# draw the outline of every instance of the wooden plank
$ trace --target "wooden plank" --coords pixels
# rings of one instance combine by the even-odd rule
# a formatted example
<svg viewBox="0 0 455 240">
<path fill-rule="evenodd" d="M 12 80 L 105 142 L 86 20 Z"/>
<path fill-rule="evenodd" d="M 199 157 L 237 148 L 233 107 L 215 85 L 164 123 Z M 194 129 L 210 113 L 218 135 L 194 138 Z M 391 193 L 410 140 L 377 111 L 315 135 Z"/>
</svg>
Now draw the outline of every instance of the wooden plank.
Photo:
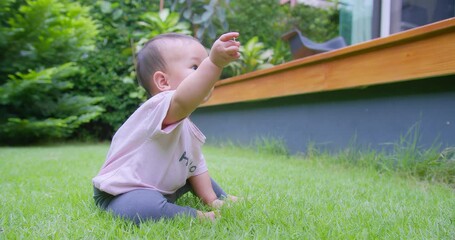
<svg viewBox="0 0 455 240">
<path fill-rule="evenodd" d="M 216 85 L 211 99 L 202 106 L 208 106 L 256 100 L 316 92 L 362 87 L 373 85 L 420 79 L 430 77 L 455 74 L 455 18 L 445 20 L 384 38 L 376 39 L 363 43 L 285 63 L 268 69 L 256 71 L 220 81 Z"/>
</svg>

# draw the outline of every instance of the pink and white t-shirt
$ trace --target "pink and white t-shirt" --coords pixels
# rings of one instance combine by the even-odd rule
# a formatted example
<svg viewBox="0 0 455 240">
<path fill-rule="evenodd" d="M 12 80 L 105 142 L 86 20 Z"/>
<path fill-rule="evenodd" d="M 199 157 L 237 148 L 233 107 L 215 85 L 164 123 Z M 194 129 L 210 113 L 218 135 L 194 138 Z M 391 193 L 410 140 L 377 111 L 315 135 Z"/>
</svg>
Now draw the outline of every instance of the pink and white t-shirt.
<svg viewBox="0 0 455 240">
<path fill-rule="evenodd" d="M 207 167 L 201 149 L 205 141 L 205 137 L 195 125 L 187 118 L 162 129 L 162 124 L 170 105 L 171 99 L 175 91 L 165 91 L 154 96 L 138 108 L 119 129 L 114 136 L 105 162 L 97 176 L 93 178 L 93 183 L 96 188 L 113 195 L 124 193 L 136 189 L 153 189 L 165 194 L 173 193 L 183 186 L 189 177 L 201 174 L 207 171 Z"/>
</svg>

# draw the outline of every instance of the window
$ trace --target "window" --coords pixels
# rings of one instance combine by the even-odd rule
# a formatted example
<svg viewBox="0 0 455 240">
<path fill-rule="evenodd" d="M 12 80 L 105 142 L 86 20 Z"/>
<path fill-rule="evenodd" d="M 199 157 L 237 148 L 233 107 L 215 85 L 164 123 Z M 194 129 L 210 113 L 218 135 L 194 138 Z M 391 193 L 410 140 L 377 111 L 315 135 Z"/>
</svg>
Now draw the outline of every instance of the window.
<svg viewBox="0 0 455 240">
<path fill-rule="evenodd" d="M 387 36 L 391 34 L 407 30 L 449 18 L 455 17 L 455 0 L 340 0 L 340 34 L 349 45 L 366 41 L 374 38 Z"/>
<path fill-rule="evenodd" d="M 379 37 L 379 33 L 380 7 L 380 0 L 340 0 L 340 34 L 345 40 L 348 45 L 363 42 L 369 40 L 373 38 Z"/>
<path fill-rule="evenodd" d="M 392 2 L 390 29 L 390 33 L 395 33 L 407 30 L 435 22 L 445 19 L 450 18 L 455 16 L 455 11 L 454 7 L 455 3 L 455 0 L 400 0 L 396 1 L 396 0 Z"/>
</svg>

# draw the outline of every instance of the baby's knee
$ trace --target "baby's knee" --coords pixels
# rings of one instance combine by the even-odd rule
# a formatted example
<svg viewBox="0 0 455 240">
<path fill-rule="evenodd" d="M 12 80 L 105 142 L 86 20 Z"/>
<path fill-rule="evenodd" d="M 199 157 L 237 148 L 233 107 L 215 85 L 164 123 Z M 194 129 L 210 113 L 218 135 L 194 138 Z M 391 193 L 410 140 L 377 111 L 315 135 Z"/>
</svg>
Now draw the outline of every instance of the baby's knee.
<svg viewBox="0 0 455 240">
<path fill-rule="evenodd" d="M 111 201 L 107 209 L 107 210 L 112 212 L 114 215 L 123 219 L 132 221 L 137 224 L 149 220 L 157 220 L 161 218 L 163 214 L 163 209 L 166 205 L 167 201 L 159 192 L 151 190 L 135 190 L 130 192 L 120 195 Z"/>
<path fill-rule="evenodd" d="M 132 221 L 137 224 L 150 220 L 159 220 L 163 218 L 173 218 L 179 215 L 194 217 L 198 214 L 194 208 L 180 206 L 169 202 L 162 194 L 154 190 L 142 189 L 140 190 L 135 190 L 115 197 L 110 203 L 107 210 L 111 211 L 115 216 Z"/>
</svg>

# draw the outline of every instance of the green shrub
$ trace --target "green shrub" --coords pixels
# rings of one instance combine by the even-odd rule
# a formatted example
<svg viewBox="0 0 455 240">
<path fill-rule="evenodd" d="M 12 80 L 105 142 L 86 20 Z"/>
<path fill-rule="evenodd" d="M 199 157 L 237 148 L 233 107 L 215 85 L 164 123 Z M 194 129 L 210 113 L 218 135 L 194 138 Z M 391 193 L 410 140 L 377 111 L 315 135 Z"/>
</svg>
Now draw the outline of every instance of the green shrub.
<svg viewBox="0 0 455 240">
<path fill-rule="evenodd" d="M 135 42 L 139 41 L 140 37 L 135 37 L 134 33 L 146 30 L 137 22 L 142 21 L 141 17 L 144 13 L 158 11 L 158 1 L 138 0 L 116 1 L 101 1 L 81 0 L 82 4 L 93 6 L 89 14 L 97 21 L 100 26 L 100 31 L 97 37 L 95 50 L 87 54 L 86 58 L 77 62 L 84 70 L 84 74 L 80 77 L 72 79 L 75 84 L 74 90 L 81 94 L 86 94 L 96 97 L 101 97 L 104 99 L 101 104 L 105 111 L 98 119 L 89 123 L 82 125 L 74 137 L 82 139 L 88 139 L 110 140 L 117 129 L 127 118 L 146 98 L 145 92 L 140 88 L 136 82 L 134 72 L 133 53 L 132 49 Z"/>
<path fill-rule="evenodd" d="M 229 0 L 219 0 L 215 1 L 203 0 L 171 0 L 172 3 L 171 10 L 178 11 L 183 18 L 191 23 L 191 27 L 195 37 L 199 39 L 207 45 L 211 45 L 221 33 L 227 32 L 229 28 L 229 24 L 227 20 L 227 14 L 230 10 L 229 6 L 230 2 Z"/>
<path fill-rule="evenodd" d="M 142 21 L 138 21 L 138 25 L 142 26 L 142 28 L 134 33 L 135 37 L 140 39 L 138 43 L 137 43 L 135 48 L 136 52 L 139 51 L 143 44 L 152 38 L 158 35 L 165 33 L 171 33 L 169 32 L 191 35 L 190 26 L 189 22 L 180 21 L 180 16 L 178 13 L 172 12 L 168 9 L 164 9 L 158 12 L 147 12 L 141 15 Z"/>
<path fill-rule="evenodd" d="M 284 12 L 282 23 L 285 27 L 285 32 L 296 28 L 300 29 L 303 35 L 316 42 L 323 42 L 335 37 L 339 34 L 339 12 L 337 8 L 322 9 L 318 8 L 311 7 L 303 4 L 298 4 L 292 8 L 287 5 L 281 8 Z"/>
<path fill-rule="evenodd" d="M 227 19 L 229 23 L 230 30 L 240 32 L 239 41 L 244 45 L 251 39 L 257 37 L 262 43 L 265 49 L 273 49 L 274 54 L 269 63 L 276 65 L 291 60 L 289 44 L 281 39 L 281 36 L 294 28 L 298 28 L 308 37 L 316 42 L 328 40 L 338 35 L 338 11 L 336 8 L 328 9 L 319 9 L 302 4 L 298 4 L 291 8 L 289 4 L 281 5 L 276 0 L 237 0 L 231 2 L 231 9 L 228 13 Z M 231 77 L 243 72 L 236 70 L 241 67 L 236 65 L 234 71 L 229 69 L 223 72 L 223 78 Z M 255 66 L 248 66 L 248 68 L 256 70 Z"/>
<path fill-rule="evenodd" d="M 78 128 L 81 124 L 86 123 L 97 117 L 101 113 L 103 109 L 96 104 L 102 99 L 70 94 L 70 90 L 74 87 L 72 83 L 68 81 L 63 81 L 68 77 L 77 74 L 80 70 L 73 64 L 69 63 L 58 67 L 50 68 L 38 72 L 32 71 L 26 74 L 19 73 L 15 76 L 11 75 L 8 81 L 0 87 L 0 108 L 3 113 L 0 119 L 0 143 L 5 144 L 26 144 L 41 141 L 65 138 L 71 135 L 74 130 Z"/>
<path fill-rule="evenodd" d="M 288 31 L 289 26 L 285 26 L 285 17 L 284 6 L 280 6 L 279 1 L 273 0 L 235 0 L 230 3 L 232 11 L 228 12 L 227 21 L 228 19 L 230 30 L 239 32 L 240 34 L 239 41 L 243 43 L 256 36 L 263 42 L 266 48 L 273 48 L 277 41 L 281 41 L 281 35 Z"/>
<path fill-rule="evenodd" d="M 185 34 L 190 35 L 191 33 L 189 23 L 185 22 L 180 22 L 180 16 L 178 13 L 172 12 L 168 9 L 164 9 L 158 12 L 147 12 L 141 15 L 141 21 L 137 23 L 145 28 L 139 30 L 141 34 L 140 33 L 140 37 L 148 39 L 152 38 L 160 34 L 165 33 L 172 32 Z"/>
<path fill-rule="evenodd" d="M 5 82 L 8 74 L 13 74 L 17 72 L 24 72 L 30 70 L 38 70 L 72 61 L 81 57 L 88 51 L 93 49 L 94 39 L 98 32 L 95 22 L 88 15 L 89 9 L 75 2 L 51 0 L 38 0 L 34 1 L 27 1 L 27 4 L 22 5 L 16 10 L 8 5 L 8 2 L 1 4 L 2 11 L 9 10 L 8 19 L 1 22 L 2 26 L 1 30 L 0 45 L 0 84 Z"/>
<path fill-rule="evenodd" d="M 132 65 L 129 58 L 114 48 L 99 49 L 89 54 L 85 62 L 78 63 L 84 68 L 84 72 L 82 76 L 71 79 L 75 83 L 74 90 L 80 94 L 87 94 L 94 97 L 103 97 L 101 105 L 106 111 L 92 122 L 82 125 L 80 130 L 76 133 L 75 138 L 84 139 L 89 139 L 110 140 L 116 130 L 139 105 L 145 98 L 145 93 L 137 85 L 133 79 L 134 76 L 129 75 L 132 70 Z"/>
<path fill-rule="evenodd" d="M 12 33 L 8 27 L 6 25 L 6 21 L 9 17 L 10 13 L 12 12 L 11 5 L 14 1 L 15 0 L 3 0 L 1 1 L 0 2 L 0 49 L 4 49 L 6 45 L 7 46 L 9 37 Z M 0 56 L 4 55 L 2 54 L 4 53 L 0 52 Z"/>
<path fill-rule="evenodd" d="M 274 53 L 273 49 L 266 49 L 263 43 L 258 41 L 258 37 L 254 37 L 244 43 L 240 47 L 240 51 L 241 55 L 239 60 L 230 63 L 228 66 L 233 71 L 234 75 L 238 75 L 250 72 L 256 70 L 268 68 L 274 65 L 271 63 Z"/>
<path fill-rule="evenodd" d="M 74 83 L 68 81 L 70 77 L 80 76 L 81 69 L 71 61 L 77 61 L 84 58 L 85 54 L 94 48 L 94 39 L 98 32 L 96 24 L 88 15 L 88 8 L 82 6 L 78 3 L 62 0 L 37 0 L 33 1 L 8 1 L 0 3 L 0 13 L 2 17 L 0 32 L 0 144 L 26 144 L 40 141 L 67 138 L 82 124 L 89 122 L 97 117 L 103 109 L 97 105 L 102 98 L 93 98 L 73 92 Z"/>
</svg>

